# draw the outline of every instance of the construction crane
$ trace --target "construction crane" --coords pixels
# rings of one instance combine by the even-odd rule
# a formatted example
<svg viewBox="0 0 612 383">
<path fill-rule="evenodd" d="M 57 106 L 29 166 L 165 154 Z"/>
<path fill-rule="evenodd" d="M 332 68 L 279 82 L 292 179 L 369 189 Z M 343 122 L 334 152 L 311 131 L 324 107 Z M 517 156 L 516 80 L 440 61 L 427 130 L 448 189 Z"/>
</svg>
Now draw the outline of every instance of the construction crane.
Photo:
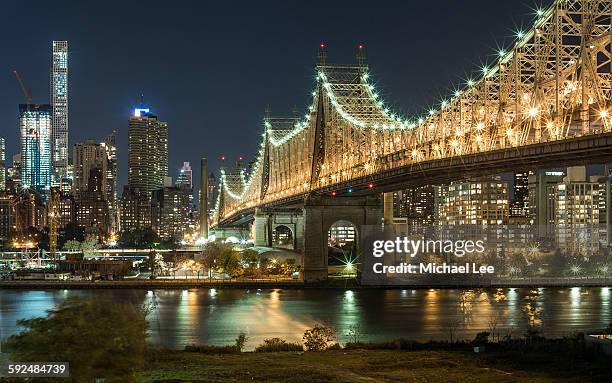
<svg viewBox="0 0 612 383">
<path fill-rule="evenodd" d="M 13 70 L 13 73 L 17 79 L 19 83 L 24 96 L 27 104 L 32 104 L 32 94 L 31 89 L 26 87 L 22 79 L 17 70 Z"/>
</svg>

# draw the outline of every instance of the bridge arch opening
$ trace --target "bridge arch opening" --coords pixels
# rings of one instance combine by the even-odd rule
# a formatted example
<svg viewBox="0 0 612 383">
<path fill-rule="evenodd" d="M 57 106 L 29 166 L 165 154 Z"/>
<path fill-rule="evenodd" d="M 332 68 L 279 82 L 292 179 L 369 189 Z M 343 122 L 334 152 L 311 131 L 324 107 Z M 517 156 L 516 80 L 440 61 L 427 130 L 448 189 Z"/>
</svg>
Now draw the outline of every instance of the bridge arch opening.
<svg viewBox="0 0 612 383">
<path fill-rule="evenodd" d="M 328 253 L 328 274 L 339 276 L 355 276 L 357 272 L 357 268 L 356 264 L 358 255 L 358 233 L 357 226 L 347 220 L 338 220 L 331 225 L 328 231 L 327 241 Z"/>
<path fill-rule="evenodd" d="M 283 225 L 276 225 L 272 231 L 272 247 L 290 249 L 295 249 L 295 242 L 293 232 L 289 226 Z"/>
</svg>

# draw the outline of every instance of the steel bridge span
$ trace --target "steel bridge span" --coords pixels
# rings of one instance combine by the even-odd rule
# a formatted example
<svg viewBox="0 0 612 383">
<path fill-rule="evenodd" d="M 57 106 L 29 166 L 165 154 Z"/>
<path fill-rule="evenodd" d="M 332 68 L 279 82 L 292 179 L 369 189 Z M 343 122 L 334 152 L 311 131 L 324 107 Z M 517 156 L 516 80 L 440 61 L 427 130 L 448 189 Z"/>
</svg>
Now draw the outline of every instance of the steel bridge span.
<svg viewBox="0 0 612 383">
<path fill-rule="evenodd" d="M 357 225 L 379 223 L 382 216 L 380 192 L 397 190 L 410 185 L 433 184 L 469 177 L 521 170 L 609 162 L 612 154 L 612 0 L 557 0 L 547 9 L 538 13 L 530 29 L 517 32 L 514 45 L 498 52 L 495 61 L 486 66 L 437 106 L 418 117 L 406 117 L 390 110 L 374 87 L 360 50 L 357 65 L 331 65 L 326 62 L 325 52 L 321 52 L 310 104 L 302 118 L 264 118 L 261 143 L 253 166 L 249 172 L 221 172 L 218 198 L 210 221 L 213 228 L 243 224 L 254 219 L 255 242 L 270 241 L 270 227 L 284 222 L 292 229 L 299 250 L 303 251 L 303 270 L 305 280 L 323 279 L 326 275 L 326 233 L 332 220 L 345 219 Z"/>
</svg>

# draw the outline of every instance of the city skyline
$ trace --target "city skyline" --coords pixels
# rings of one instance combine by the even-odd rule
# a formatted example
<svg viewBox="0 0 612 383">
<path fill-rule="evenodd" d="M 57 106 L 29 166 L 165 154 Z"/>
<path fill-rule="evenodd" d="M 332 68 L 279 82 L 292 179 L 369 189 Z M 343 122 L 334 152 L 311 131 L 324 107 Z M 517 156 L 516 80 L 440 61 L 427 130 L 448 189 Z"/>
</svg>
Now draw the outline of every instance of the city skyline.
<svg viewBox="0 0 612 383">
<path fill-rule="evenodd" d="M 286 1 L 76 2 L 8 2 L 0 21 L 5 57 L 0 62 L 0 368 L 2 378 L 66 378 L 72 381 L 291 381 L 297 367 L 305 371 L 296 380 L 312 382 L 347 381 L 612 381 L 612 257 L 612 0 L 549 0 L 532 4 L 483 0 L 422 2 Z"/>
<path fill-rule="evenodd" d="M 51 14 L 67 22 L 50 23 L 36 6 L 28 16 L 38 21 L 39 31 L 26 36 L 28 51 L 10 41 L 9 46 L 15 53 L 0 66 L 8 74 L 0 79 L 0 123 L 6 127 L 7 159 L 16 152 L 16 138 L 11 133 L 16 114 L 16 105 L 24 98 L 10 71 L 18 69 L 33 92 L 35 102 L 47 102 L 50 44 L 52 39 L 68 40 L 70 48 L 70 153 L 74 144 L 89 138 L 98 140 L 116 129 L 118 138 L 119 188 L 127 182 L 127 120 L 133 107 L 138 104 L 142 93 L 146 102 L 169 123 L 169 172 L 173 176 L 185 160 L 197 164 L 201 156 L 209 157 L 210 169 L 218 169 L 220 156 L 225 155 L 230 164 L 240 156 L 253 158 L 253 144 L 263 128 L 261 122 L 265 108 L 269 106 L 275 115 L 291 115 L 292 109 L 303 110 L 308 100 L 295 89 L 309 90 L 314 82 L 312 67 L 316 62 L 318 44 L 324 40 L 328 46 L 328 58 L 335 62 L 355 63 L 355 45 L 365 43 L 367 63 L 371 64 L 386 95 L 397 103 L 397 111 L 421 112 L 440 98 L 450 93 L 449 87 L 479 68 L 477 58 L 484 60 L 493 53 L 497 41 L 501 46 L 503 38 L 489 36 L 507 36 L 507 43 L 514 30 L 533 18 L 531 7 L 477 2 L 459 6 L 451 2 L 443 6 L 419 6 L 418 10 L 425 19 L 454 14 L 439 30 L 432 32 L 431 40 L 446 44 L 450 31 L 463 35 L 455 38 L 469 41 L 460 49 L 446 46 L 457 68 L 434 79 L 405 74 L 446 66 L 441 60 L 446 56 L 435 45 L 418 39 L 418 28 L 424 21 L 401 11 L 392 16 L 393 27 L 386 25 L 383 11 L 372 16 L 372 20 L 352 22 L 359 13 L 359 3 L 349 9 L 340 5 L 327 6 L 339 23 L 332 26 L 317 20 L 317 32 L 301 32 L 312 20 L 313 9 L 305 6 L 280 21 L 269 14 L 274 7 L 253 8 L 226 5 L 202 6 L 209 25 L 186 27 L 182 23 L 167 37 L 153 33 L 149 39 L 144 32 L 107 44 L 102 32 L 105 26 L 125 27 L 128 18 L 103 12 L 95 16 L 95 6 L 57 7 Z M 231 13 L 252 26 L 248 44 L 236 40 Z M 133 46 L 143 46 L 154 52 L 167 52 L 172 59 L 162 65 L 147 60 L 147 55 L 140 50 L 130 51 Z M 281 23 L 278 27 L 291 32 L 281 38 L 272 30 L 261 26 L 260 19 Z M 461 15 L 468 15 L 480 21 L 483 25 L 459 28 Z M 215 41 L 209 31 L 224 21 L 227 26 L 218 30 L 228 31 Z M 159 15 L 162 11 L 154 4 L 139 12 L 151 16 Z M 178 15 L 172 12 L 168 16 L 170 24 L 179 24 Z M 218 68 L 228 66 L 222 77 L 210 75 Z M 77 31 L 80 27 L 90 32 L 86 41 Z M 94 82 L 98 80 L 104 85 L 92 92 Z M 97 119 L 88 118 L 92 108 L 96 110 Z M 418 60 L 414 59 L 413 51 L 423 52 Z M 184 38 L 187 31 L 200 39 Z M 244 139 L 232 143 L 235 135 L 242 135 Z M 198 123 L 200 111 L 208 118 Z M 166 77 L 167 70 L 178 75 Z M 125 5 L 127 15 L 133 6 Z M 285 50 L 291 52 L 291 58 L 284 55 Z M 491 20 L 491 14 L 503 15 Z M 486 29 L 489 38 L 479 32 Z M 149 31 L 151 27 L 143 26 L 142 31 Z M 230 112 L 239 107 L 242 113 Z M 134 58 L 127 63 L 122 57 Z M 177 65 L 187 66 L 179 71 Z M 430 96 L 423 95 L 433 89 Z"/>
</svg>

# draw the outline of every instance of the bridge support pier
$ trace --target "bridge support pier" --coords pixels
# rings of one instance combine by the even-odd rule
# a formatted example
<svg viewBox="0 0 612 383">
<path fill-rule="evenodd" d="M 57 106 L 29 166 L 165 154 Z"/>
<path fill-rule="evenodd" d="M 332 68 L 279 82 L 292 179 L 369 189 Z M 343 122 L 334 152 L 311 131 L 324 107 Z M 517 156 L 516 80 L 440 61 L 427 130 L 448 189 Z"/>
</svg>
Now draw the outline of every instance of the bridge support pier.
<svg viewBox="0 0 612 383">
<path fill-rule="evenodd" d="M 313 282 L 326 280 L 328 276 L 328 231 L 334 223 L 341 220 L 351 222 L 357 230 L 357 252 L 360 253 L 359 244 L 362 225 L 380 225 L 383 217 L 383 208 L 380 196 L 352 197 L 336 197 L 310 196 L 305 199 L 304 210 L 304 234 L 302 264 L 302 279 L 306 282 Z"/>
<path fill-rule="evenodd" d="M 254 245 L 257 246 L 267 247 L 271 246 L 271 240 L 270 236 L 268 232 L 269 225 L 268 224 L 269 216 L 263 212 L 259 208 L 255 210 L 254 219 L 254 225 L 253 229 L 254 241 Z"/>
<path fill-rule="evenodd" d="M 273 232 L 278 228 L 282 226 L 286 227 L 291 231 L 293 242 L 292 250 L 301 250 L 303 241 L 304 225 L 303 215 L 301 211 L 290 211 L 268 210 L 258 208 L 255 212 L 254 219 L 254 227 L 253 231 L 254 237 L 254 246 L 273 247 Z"/>
</svg>

